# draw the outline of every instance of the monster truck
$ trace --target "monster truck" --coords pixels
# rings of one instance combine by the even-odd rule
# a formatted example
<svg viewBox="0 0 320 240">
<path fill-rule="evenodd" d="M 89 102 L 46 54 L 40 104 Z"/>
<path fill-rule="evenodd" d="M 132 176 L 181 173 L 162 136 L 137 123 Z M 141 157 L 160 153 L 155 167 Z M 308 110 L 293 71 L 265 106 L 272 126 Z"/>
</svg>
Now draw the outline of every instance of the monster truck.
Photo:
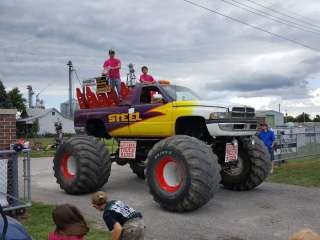
<svg viewBox="0 0 320 240">
<path fill-rule="evenodd" d="M 78 135 L 64 142 L 57 150 L 54 160 L 54 171 L 57 182 L 64 191 L 70 194 L 83 194 L 95 191 L 103 187 L 107 182 L 110 175 L 112 162 L 122 165 L 129 164 L 133 172 L 140 178 L 145 178 L 155 201 L 167 210 L 180 212 L 194 210 L 206 204 L 213 196 L 221 183 L 227 189 L 243 191 L 252 189 L 262 183 L 267 176 L 270 169 L 270 157 L 264 144 L 255 136 L 257 125 L 254 109 L 246 106 L 228 107 L 219 106 L 210 102 L 203 101 L 188 87 L 173 85 L 166 81 L 161 81 L 150 85 L 137 84 L 129 89 L 123 82 L 121 86 L 121 101 L 113 91 L 109 92 L 97 88 L 96 94 L 89 86 L 83 87 L 83 92 L 77 88 L 77 96 L 81 109 L 75 112 L 75 128 Z M 110 152 L 101 139 L 111 139 L 118 144 L 115 151 Z"/>
</svg>

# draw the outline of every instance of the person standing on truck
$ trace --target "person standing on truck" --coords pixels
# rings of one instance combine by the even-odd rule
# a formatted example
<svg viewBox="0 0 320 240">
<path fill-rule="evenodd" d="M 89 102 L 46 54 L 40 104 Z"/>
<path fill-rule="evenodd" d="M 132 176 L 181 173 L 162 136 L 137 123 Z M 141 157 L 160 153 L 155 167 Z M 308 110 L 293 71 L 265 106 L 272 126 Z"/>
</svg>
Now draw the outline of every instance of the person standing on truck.
<svg viewBox="0 0 320 240">
<path fill-rule="evenodd" d="M 108 228 L 112 233 L 112 240 L 144 240 L 144 230 L 145 228 L 141 213 L 136 211 L 132 208 L 122 201 L 118 200 L 109 200 L 104 192 L 98 191 L 92 195 L 92 203 L 93 207 L 99 211 L 103 211 L 103 219 Z"/>
<path fill-rule="evenodd" d="M 265 123 L 261 123 L 263 124 L 260 124 L 260 130 L 258 134 L 258 136 L 264 143 L 268 149 L 271 158 L 272 164 L 271 172 L 270 172 L 272 175 L 274 168 L 274 155 L 275 137 L 274 132 L 267 127 L 269 126 Z"/>
<path fill-rule="evenodd" d="M 103 74 L 108 76 L 111 86 L 114 91 L 115 89 L 118 96 L 119 98 L 121 94 L 121 78 L 120 76 L 121 62 L 119 59 L 115 58 L 115 51 L 111 49 L 109 51 L 109 59 L 105 61 L 103 67 L 104 69 Z"/>
<path fill-rule="evenodd" d="M 155 81 L 153 77 L 154 76 L 149 75 L 148 72 L 148 68 L 147 66 L 143 66 L 141 69 L 142 73 L 140 76 L 140 82 L 144 84 L 148 84 L 155 83 Z"/>
</svg>

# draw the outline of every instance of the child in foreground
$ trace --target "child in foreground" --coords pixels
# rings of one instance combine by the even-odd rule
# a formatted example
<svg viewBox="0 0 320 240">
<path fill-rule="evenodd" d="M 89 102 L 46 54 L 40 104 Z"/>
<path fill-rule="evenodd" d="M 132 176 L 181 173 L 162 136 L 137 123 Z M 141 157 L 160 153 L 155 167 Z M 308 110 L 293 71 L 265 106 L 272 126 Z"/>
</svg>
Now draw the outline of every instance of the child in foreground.
<svg viewBox="0 0 320 240">
<path fill-rule="evenodd" d="M 144 228 L 145 228 L 142 217 L 142 214 L 136 211 L 132 208 L 122 201 L 118 200 L 109 200 L 104 192 L 99 191 L 92 195 L 92 203 L 93 207 L 99 211 L 103 211 L 103 218 L 109 230 L 112 231 L 112 240 L 144 240 Z"/>
<path fill-rule="evenodd" d="M 64 205 L 59 205 L 54 209 L 52 214 L 53 220 L 56 226 L 55 231 L 49 234 L 48 240 L 83 240 L 85 235 L 89 232 L 89 228 L 84 218 L 79 210 L 75 206 L 68 204 L 62 204 Z"/>
</svg>

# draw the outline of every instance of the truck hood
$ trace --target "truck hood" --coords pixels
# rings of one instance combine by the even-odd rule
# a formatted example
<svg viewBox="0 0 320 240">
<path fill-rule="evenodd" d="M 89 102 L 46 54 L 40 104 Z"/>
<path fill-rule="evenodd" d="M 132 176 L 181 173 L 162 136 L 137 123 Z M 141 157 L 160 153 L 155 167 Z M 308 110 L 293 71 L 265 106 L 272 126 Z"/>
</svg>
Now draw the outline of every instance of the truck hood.
<svg viewBox="0 0 320 240">
<path fill-rule="evenodd" d="M 205 100 L 197 100 L 195 101 L 175 101 L 173 104 L 173 106 L 182 107 L 192 106 L 197 107 L 195 106 L 204 107 L 210 107 L 222 109 L 229 109 L 230 111 L 235 107 L 251 107 L 246 105 L 240 104 L 235 104 L 225 103 L 219 102 L 219 103 L 211 101 Z"/>
<path fill-rule="evenodd" d="M 173 102 L 173 106 L 180 107 L 199 107 L 210 108 L 217 109 L 219 111 L 223 111 L 223 112 L 228 110 L 228 107 L 225 107 L 221 105 L 219 105 L 211 101 L 202 101 L 196 100 L 198 101 L 177 101 Z"/>
</svg>

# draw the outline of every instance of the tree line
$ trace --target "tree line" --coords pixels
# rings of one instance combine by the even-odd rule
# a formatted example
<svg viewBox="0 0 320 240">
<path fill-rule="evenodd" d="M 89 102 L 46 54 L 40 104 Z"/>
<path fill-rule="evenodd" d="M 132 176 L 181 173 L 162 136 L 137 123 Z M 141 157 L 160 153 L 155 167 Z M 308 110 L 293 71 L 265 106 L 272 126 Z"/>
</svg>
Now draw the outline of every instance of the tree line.
<svg viewBox="0 0 320 240">
<path fill-rule="evenodd" d="M 285 121 L 286 123 L 291 122 L 297 122 L 301 123 L 306 122 L 320 122 L 320 115 L 317 115 L 313 118 L 311 118 L 310 114 L 306 113 L 304 113 L 304 112 L 300 114 L 295 117 L 291 116 L 285 116 Z"/>
</svg>

